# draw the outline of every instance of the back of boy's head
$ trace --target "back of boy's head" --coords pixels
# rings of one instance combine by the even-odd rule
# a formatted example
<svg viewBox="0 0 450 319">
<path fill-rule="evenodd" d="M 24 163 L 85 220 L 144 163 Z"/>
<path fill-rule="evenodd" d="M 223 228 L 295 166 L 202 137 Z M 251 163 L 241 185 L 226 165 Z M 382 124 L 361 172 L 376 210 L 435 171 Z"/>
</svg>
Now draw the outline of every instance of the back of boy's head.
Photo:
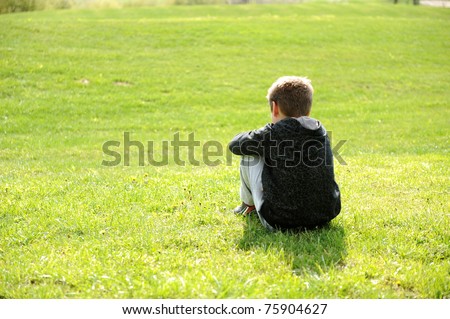
<svg viewBox="0 0 450 319">
<path fill-rule="evenodd" d="M 276 80 L 268 90 L 267 98 L 272 111 L 272 102 L 276 102 L 283 114 L 287 116 L 294 117 L 306 116 L 310 114 L 313 96 L 313 88 L 310 80 L 305 77 L 289 76 L 283 76 Z"/>
</svg>

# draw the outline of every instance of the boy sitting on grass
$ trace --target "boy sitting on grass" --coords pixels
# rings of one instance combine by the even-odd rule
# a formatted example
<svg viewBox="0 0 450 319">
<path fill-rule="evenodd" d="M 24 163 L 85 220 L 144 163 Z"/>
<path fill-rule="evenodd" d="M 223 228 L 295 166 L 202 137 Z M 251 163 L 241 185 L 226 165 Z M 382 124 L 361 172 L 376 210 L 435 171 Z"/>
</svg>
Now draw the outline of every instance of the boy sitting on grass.
<svg viewBox="0 0 450 319">
<path fill-rule="evenodd" d="M 339 188 L 334 178 L 333 155 L 327 132 L 318 120 L 309 117 L 312 104 L 313 88 L 310 81 L 306 78 L 285 75 L 274 82 L 268 91 L 267 97 L 273 121 L 260 129 L 241 133 L 235 136 L 229 145 L 231 152 L 242 157 L 240 167 L 241 186 L 240 193 L 242 204 L 233 211 L 238 214 L 247 215 L 255 211 L 264 227 L 270 230 L 307 229 L 325 225 L 340 213 L 341 205 Z"/>
</svg>

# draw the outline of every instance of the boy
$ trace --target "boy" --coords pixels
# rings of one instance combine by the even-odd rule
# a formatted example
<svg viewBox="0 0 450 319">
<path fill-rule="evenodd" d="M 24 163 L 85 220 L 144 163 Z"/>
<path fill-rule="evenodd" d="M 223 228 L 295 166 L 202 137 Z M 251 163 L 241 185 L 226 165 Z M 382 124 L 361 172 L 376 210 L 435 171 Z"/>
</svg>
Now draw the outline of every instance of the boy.
<svg viewBox="0 0 450 319">
<path fill-rule="evenodd" d="M 267 97 L 273 122 L 260 129 L 242 133 L 235 136 L 229 145 L 231 152 L 242 156 L 240 168 L 241 186 L 240 192 L 242 204 L 233 211 L 246 216 L 255 210 L 262 224 L 269 230 L 306 229 L 326 224 L 339 214 L 341 207 L 339 188 L 334 179 L 333 157 L 327 132 L 320 122 L 309 117 L 312 104 L 313 88 L 310 81 L 306 78 L 285 75 L 274 82 L 268 91 Z"/>
</svg>

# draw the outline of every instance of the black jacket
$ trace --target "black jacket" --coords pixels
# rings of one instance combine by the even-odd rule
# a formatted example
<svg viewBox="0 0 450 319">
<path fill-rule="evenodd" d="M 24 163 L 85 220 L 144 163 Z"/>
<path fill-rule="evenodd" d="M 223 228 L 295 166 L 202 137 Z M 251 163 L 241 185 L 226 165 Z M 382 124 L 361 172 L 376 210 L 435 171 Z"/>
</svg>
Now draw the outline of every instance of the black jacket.
<svg viewBox="0 0 450 319">
<path fill-rule="evenodd" d="M 260 213 L 271 226 L 282 229 L 301 228 L 309 228 L 322 225 L 330 221 L 339 214 L 341 207 L 339 188 L 334 178 L 333 155 L 327 132 L 320 122 L 307 116 L 298 118 L 286 118 L 274 124 L 270 123 L 260 129 L 236 135 L 229 145 L 230 151 L 237 155 L 254 155 L 263 157 L 265 161 L 262 177 L 264 203 Z"/>
</svg>

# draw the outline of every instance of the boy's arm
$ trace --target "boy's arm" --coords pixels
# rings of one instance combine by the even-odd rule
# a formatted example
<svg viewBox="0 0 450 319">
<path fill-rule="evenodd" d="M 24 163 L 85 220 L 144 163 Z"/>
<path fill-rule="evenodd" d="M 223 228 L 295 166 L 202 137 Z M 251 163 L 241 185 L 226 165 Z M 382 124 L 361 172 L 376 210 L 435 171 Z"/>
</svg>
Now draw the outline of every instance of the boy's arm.
<svg viewBox="0 0 450 319">
<path fill-rule="evenodd" d="M 271 123 L 259 129 L 247 132 L 241 133 L 235 136 L 229 144 L 229 148 L 232 153 L 236 155 L 252 155 L 263 156 L 264 153 L 263 148 L 263 144 L 264 136 L 270 132 L 272 128 L 273 124 Z"/>
</svg>

